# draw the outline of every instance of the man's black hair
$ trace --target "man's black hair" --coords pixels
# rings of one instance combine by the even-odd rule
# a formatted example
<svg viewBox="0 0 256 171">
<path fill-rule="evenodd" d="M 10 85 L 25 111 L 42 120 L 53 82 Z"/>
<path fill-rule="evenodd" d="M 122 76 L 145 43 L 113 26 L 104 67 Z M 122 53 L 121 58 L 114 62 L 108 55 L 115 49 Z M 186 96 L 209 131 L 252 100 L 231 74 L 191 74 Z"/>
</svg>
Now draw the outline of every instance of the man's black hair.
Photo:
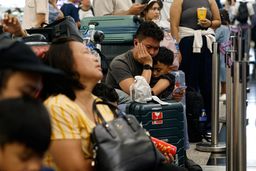
<svg viewBox="0 0 256 171">
<path fill-rule="evenodd" d="M 158 63 L 156 62 L 164 63 L 162 64 L 168 65 L 172 65 L 174 60 L 174 56 L 173 52 L 165 47 L 160 47 L 159 50 L 158 54 L 153 58 L 154 65 Z"/>
<path fill-rule="evenodd" d="M 159 42 L 163 40 L 164 36 L 164 34 L 160 27 L 155 23 L 152 21 L 146 21 L 142 22 L 137 30 L 136 35 L 135 33 L 135 38 L 139 38 L 137 39 L 142 40 L 149 37 L 159 41 Z"/>
<path fill-rule="evenodd" d="M 21 97 L 15 98 L 5 99 L 0 101 L 0 146 L 3 147 L 7 144 L 12 143 L 18 143 L 32 150 L 38 156 L 42 157 L 48 148 L 50 143 L 51 129 L 51 125 L 49 115 L 47 110 L 41 102 L 37 100 L 33 99 L 29 97 Z"/>
</svg>

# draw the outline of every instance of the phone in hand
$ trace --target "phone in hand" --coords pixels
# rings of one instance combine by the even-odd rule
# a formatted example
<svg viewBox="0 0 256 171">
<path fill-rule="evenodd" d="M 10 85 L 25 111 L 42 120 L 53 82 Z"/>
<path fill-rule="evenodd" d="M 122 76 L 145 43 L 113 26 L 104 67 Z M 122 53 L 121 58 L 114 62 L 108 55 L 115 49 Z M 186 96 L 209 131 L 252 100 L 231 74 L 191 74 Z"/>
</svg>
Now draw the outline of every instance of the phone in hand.
<svg viewBox="0 0 256 171">
<path fill-rule="evenodd" d="M 176 87 L 173 91 L 174 94 L 180 93 L 184 91 L 187 87 L 188 86 L 178 86 L 180 87 Z"/>
</svg>

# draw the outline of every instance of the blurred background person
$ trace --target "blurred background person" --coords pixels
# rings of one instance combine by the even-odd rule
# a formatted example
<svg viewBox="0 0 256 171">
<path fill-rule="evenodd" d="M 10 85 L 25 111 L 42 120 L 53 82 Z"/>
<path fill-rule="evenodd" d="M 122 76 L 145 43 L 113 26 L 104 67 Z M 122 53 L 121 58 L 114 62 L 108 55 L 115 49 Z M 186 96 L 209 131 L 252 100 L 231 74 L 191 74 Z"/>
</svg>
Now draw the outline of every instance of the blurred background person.
<svg viewBox="0 0 256 171">
<path fill-rule="evenodd" d="M 57 7 L 57 1 L 59 0 L 49 0 L 49 23 L 51 23 L 55 21 L 63 18 L 64 16 L 64 15 L 61 10 Z"/>
<path fill-rule="evenodd" d="M 161 21 L 162 25 L 166 28 L 169 28 L 170 30 L 170 13 L 169 13 L 171 5 L 173 1 L 174 0 L 163 0 L 162 3 L 163 3 L 163 7 L 161 11 Z"/>
<path fill-rule="evenodd" d="M 133 4 L 131 0 L 93 0 L 93 7 L 95 15 L 95 16 L 114 15 L 137 15 L 142 11 L 145 6 L 144 4 L 136 3 Z"/>
<path fill-rule="evenodd" d="M 22 23 L 22 27 L 25 29 L 36 28 L 41 27 L 43 23 L 48 23 L 49 19 L 49 4 L 48 0 L 25 0 L 24 14 Z"/>
<path fill-rule="evenodd" d="M 91 1 L 89 0 L 81 0 L 81 3 L 79 7 L 79 12 L 78 10 L 80 20 L 81 20 L 86 17 L 92 17 L 94 16 L 94 12 L 93 8 L 91 4 Z"/>
<path fill-rule="evenodd" d="M 22 28 L 21 24 L 18 19 L 17 17 L 7 14 L 5 14 L 3 19 L 2 20 L 2 30 L 3 32 L 7 32 L 11 34 L 13 35 L 11 36 L 18 37 L 22 37 L 27 36 L 27 35 L 26 31 Z"/>
<path fill-rule="evenodd" d="M 219 48 L 218 52 L 219 50 L 220 66 L 220 76 L 221 90 L 221 95 L 220 99 L 222 100 L 226 100 L 226 72 L 225 61 L 225 57 L 226 53 L 230 46 L 230 41 L 229 43 L 230 35 L 230 30 L 229 26 L 230 22 L 228 11 L 224 9 L 221 9 L 220 11 L 221 21 L 221 25 L 220 27 L 216 29 L 215 34 L 216 32 L 216 41 L 218 44 Z"/>
<path fill-rule="evenodd" d="M 77 9 L 75 2 L 77 1 L 75 0 L 69 0 L 63 4 L 60 9 L 63 12 L 64 16 L 71 16 L 74 20 L 76 23 L 78 28 L 80 28 L 80 21 L 78 13 L 78 7 Z"/>
</svg>

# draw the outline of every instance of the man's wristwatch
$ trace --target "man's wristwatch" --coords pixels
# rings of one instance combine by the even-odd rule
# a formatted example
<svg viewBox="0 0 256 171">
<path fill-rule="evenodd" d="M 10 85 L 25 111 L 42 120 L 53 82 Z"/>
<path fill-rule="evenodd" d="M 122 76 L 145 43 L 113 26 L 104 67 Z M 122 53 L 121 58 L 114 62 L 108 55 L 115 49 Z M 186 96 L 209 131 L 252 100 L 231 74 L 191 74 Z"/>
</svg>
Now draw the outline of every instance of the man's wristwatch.
<svg viewBox="0 0 256 171">
<path fill-rule="evenodd" d="M 147 64 L 144 64 L 146 65 L 143 65 L 143 70 L 151 70 L 152 72 L 153 68 L 151 65 Z"/>
</svg>

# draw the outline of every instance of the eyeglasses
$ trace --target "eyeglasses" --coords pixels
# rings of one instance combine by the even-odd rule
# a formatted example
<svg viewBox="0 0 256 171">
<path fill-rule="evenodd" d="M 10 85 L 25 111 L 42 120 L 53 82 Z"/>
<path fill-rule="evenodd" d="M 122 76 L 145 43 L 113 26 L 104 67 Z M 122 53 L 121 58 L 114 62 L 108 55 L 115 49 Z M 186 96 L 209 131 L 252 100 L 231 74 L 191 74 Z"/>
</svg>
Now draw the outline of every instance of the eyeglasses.
<svg viewBox="0 0 256 171">
<path fill-rule="evenodd" d="M 97 51 L 89 47 L 85 46 L 86 53 L 93 55 L 97 55 L 95 56 L 99 55 Z"/>
<path fill-rule="evenodd" d="M 87 53 L 94 56 L 98 59 L 99 63 L 101 60 L 101 58 L 98 52 L 96 51 L 98 50 L 95 50 L 87 46 L 85 46 L 85 48 L 87 52 L 85 53 Z"/>
</svg>

